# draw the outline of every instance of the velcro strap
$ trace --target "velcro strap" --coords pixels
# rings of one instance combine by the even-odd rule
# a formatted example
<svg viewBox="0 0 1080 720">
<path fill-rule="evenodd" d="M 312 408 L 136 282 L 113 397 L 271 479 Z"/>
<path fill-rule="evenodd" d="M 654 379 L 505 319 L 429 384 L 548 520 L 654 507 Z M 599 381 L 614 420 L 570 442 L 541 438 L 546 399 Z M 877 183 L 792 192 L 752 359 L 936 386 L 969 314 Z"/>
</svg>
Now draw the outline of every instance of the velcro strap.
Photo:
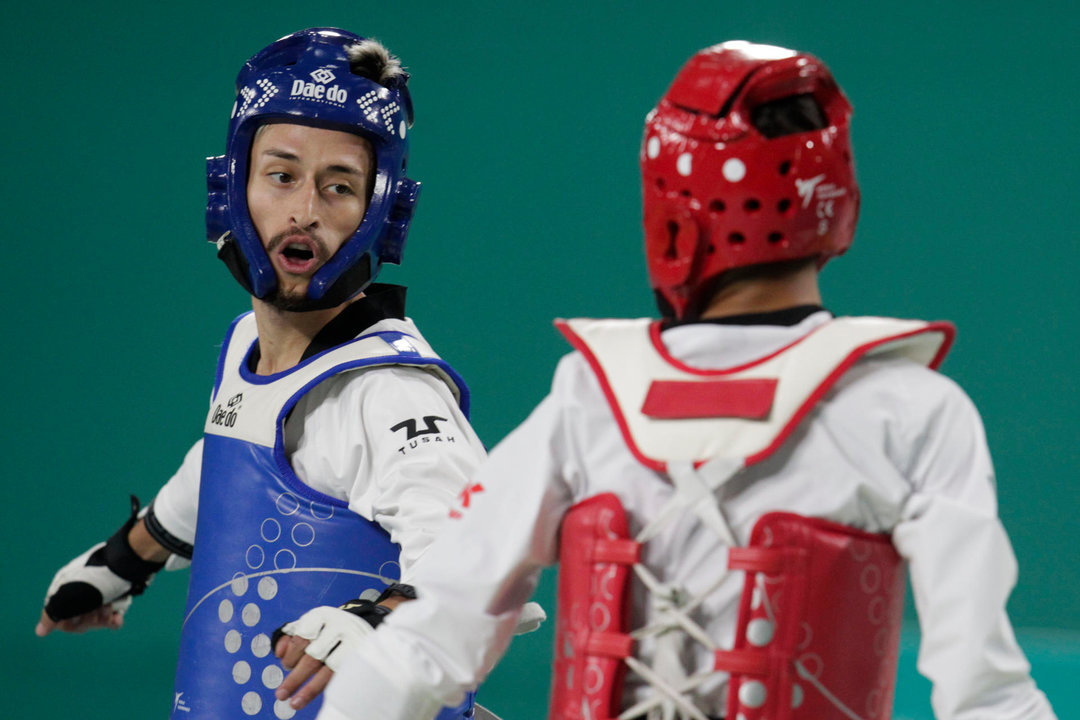
<svg viewBox="0 0 1080 720">
<path fill-rule="evenodd" d="M 798 567 L 799 563 L 806 561 L 807 555 L 806 549 L 799 547 L 730 547 L 728 551 L 728 570 L 744 570 L 748 572 L 763 572 L 768 575 L 776 575 L 793 566 Z"/>
<path fill-rule="evenodd" d="M 136 496 L 130 495 L 131 513 L 129 518 L 107 541 L 101 551 L 101 561 L 111 572 L 133 584 L 131 595 L 138 595 L 145 589 L 148 579 L 164 566 L 164 562 L 145 561 L 132 548 L 127 536 L 137 521 L 140 504 Z M 93 556 L 88 564 L 96 564 Z"/>
<path fill-rule="evenodd" d="M 641 544 L 629 539 L 598 539 L 593 546 L 592 562 L 604 562 L 631 565 L 639 562 L 641 553 Z"/>
<path fill-rule="evenodd" d="M 783 550 L 775 548 L 745 547 L 733 547 L 728 550 L 728 567 L 732 570 L 741 570 L 751 572 L 759 572 L 774 575 L 779 573 L 783 570 L 789 559 L 789 554 Z"/>
<path fill-rule="evenodd" d="M 585 654 L 590 655 L 622 659 L 631 655 L 634 641 L 628 634 L 607 632 L 594 632 L 589 635 L 585 648 Z"/>
<path fill-rule="evenodd" d="M 728 672 L 732 674 L 743 674 L 763 676 L 769 673 L 769 657 L 761 651 L 743 650 L 716 650 L 714 654 L 714 669 Z"/>
<path fill-rule="evenodd" d="M 155 512 L 153 501 L 144 517 L 144 522 L 146 530 L 151 537 L 170 552 L 188 560 L 193 557 L 193 546 L 189 543 L 183 541 L 171 533 L 162 525 Z"/>
</svg>

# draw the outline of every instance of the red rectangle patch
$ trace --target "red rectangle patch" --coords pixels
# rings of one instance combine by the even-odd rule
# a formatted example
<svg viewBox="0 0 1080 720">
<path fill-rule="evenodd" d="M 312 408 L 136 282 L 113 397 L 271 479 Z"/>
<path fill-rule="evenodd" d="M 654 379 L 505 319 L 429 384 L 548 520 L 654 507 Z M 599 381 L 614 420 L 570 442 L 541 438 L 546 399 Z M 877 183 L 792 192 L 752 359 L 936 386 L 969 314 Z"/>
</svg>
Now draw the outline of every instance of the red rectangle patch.
<svg viewBox="0 0 1080 720">
<path fill-rule="evenodd" d="M 728 418 L 739 418 L 760 420 L 768 417 L 775 395 L 778 380 L 769 378 L 751 378 L 747 379 L 713 379 L 698 381 L 655 381 L 651 384 L 641 411 L 648 417 L 662 419 Z"/>
</svg>

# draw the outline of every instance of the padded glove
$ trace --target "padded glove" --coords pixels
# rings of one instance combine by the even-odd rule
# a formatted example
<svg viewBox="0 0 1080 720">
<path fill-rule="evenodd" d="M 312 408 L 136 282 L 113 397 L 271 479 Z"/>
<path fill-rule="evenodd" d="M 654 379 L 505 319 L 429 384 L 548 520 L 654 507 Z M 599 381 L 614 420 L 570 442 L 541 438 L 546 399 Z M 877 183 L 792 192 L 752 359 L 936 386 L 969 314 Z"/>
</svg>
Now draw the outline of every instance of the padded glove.
<svg viewBox="0 0 1080 720">
<path fill-rule="evenodd" d="M 44 608 L 47 615 L 56 622 L 84 615 L 108 604 L 114 611 L 123 614 L 130 604 L 133 596 L 141 594 L 164 563 L 145 561 L 136 554 L 129 544 L 128 535 L 137 521 L 140 505 L 136 496 L 131 496 L 131 516 L 106 542 L 98 543 L 59 570 L 53 579 L 46 594 Z"/>
</svg>

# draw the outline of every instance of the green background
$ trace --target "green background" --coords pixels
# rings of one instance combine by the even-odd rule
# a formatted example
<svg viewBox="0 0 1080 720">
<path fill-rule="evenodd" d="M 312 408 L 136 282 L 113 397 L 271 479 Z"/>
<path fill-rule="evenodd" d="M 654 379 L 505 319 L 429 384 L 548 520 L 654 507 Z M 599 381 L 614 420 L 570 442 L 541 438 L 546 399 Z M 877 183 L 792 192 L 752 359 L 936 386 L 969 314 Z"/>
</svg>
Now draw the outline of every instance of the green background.
<svg viewBox="0 0 1080 720">
<path fill-rule="evenodd" d="M 943 370 L 966 388 L 983 413 L 999 476 L 1000 512 L 1020 560 L 1021 576 L 1009 608 L 1039 680 L 1064 718 L 1079 707 L 1075 690 L 1080 629 L 1078 390 L 1077 104 L 1077 6 L 1064 2 L 706 2 L 304 3 L 267 0 L 256 3 L 8 3 L 3 13 L 3 192 L 6 273 L 0 289 L 7 314 L 3 380 L 7 407 L 2 472 L 6 489 L 2 639 L 8 651 L 0 715 L 23 718 L 154 718 L 167 714 L 187 573 L 163 574 L 133 609 L 123 632 L 38 639 L 31 634 L 48 581 L 58 567 L 123 521 L 128 492 L 150 499 L 201 430 L 219 342 L 229 320 L 250 305 L 203 239 L 204 156 L 221 153 L 235 72 L 248 56 L 280 35 L 314 25 L 337 25 L 384 40 L 408 65 L 416 111 L 410 174 L 425 184 L 403 265 L 381 278 L 411 285 L 409 310 L 436 348 L 472 382 L 475 427 L 489 446 L 506 434 L 545 393 L 555 361 L 567 350 L 549 323 L 556 316 L 639 316 L 653 313 L 641 252 L 637 151 L 643 118 L 684 60 L 699 48 L 734 37 L 793 46 L 824 57 L 855 105 L 854 138 L 864 206 L 855 246 L 823 274 L 826 302 L 834 312 L 953 320 L 960 336 Z M 483 702 L 510 720 L 543 717 L 551 624 L 517 642 L 484 691 Z M 913 632 L 906 633 L 897 717 L 928 718 L 925 683 L 913 674 Z M 553 575 L 547 574 L 539 595 L 550 600 Z"/>
</svg>

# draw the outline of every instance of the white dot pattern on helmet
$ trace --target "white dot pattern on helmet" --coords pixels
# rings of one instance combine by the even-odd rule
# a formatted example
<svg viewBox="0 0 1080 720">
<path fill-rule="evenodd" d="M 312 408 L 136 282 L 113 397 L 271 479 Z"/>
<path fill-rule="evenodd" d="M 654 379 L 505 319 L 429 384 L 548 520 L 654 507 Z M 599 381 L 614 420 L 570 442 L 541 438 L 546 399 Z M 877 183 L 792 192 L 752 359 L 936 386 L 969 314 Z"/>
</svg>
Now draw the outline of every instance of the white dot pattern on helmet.
<svg viewBox="0 0 1080 720">
<path fill-rule="evenodd" d="M 265 78 L 261 78 L 256 83 L 264 93 L 263 97 L 258 100 L 252 109 L 254 110 L 258 110 L 266 104 L 273 96 L 277 94 L 277 88 L 270 81 Z"/>
<path fill-rule="evenodd" d="M 238 110 L 234 111 L 234 117 L 246 111 L 249 105 L 257 93 L 252 87 L 243 87 L 240 91 L 240 95 L 243 101 L 239 106 Z"/>
<path fill-rule="evenodd" d="M 251 87 L 246 87 L 241 89 L 240 94 L 243 100 L 236 114 L 241 115 L 249 111 L 254 112 L 262 108 L 273 96 L 277 94 L 277 89 L 272 82 L 265 78 L 261 78 L 255 82 L 259 90 Z M 258 90 L 262 91 L 261 96 L 253 105 L 252 102 L 260 94 Z"/>
<path fill-rule="evenodd" d="M 388 132 L 392 133 L 394 128 L 393 123 L 393 117 L 397 112 L 400 106 L 397 102 L 392 102 L 380 110 L 382 118 Z"/>
<path fill-rule="evenodd" d="M 731 182 L 736 183 L 745 178 L 747 170 L 745 163 L 740 158 L 730 158 L 724 162 L 722 169 L 722 173 L 725 179 Z"/>
<path fill-rule="evenodd" d="M 289 720 L 294 716 L 296 712 L 287 701 L 276 701 L 274 704 L 274 715 L 281 720 Z"/>
<path fill-rule="evenodd" d="M 750 708 L 757 708 L 763 706 L 767 698 L 767 693 L 765 685 L 762 682 L 755 680 L 741 682 L 738 692 L 738 697 L 741 704 Z"/>
<path fill-rule="evenodd" d="M 406 136 L 407 126 L 404 120 L 399 123 L 399 129 L 398 131 L 400 139 L 404 139 Z"/>
<path fill-rule="evenodd" d="M 362 113 L 368 113 L 369 108 L 377 101 L 379 93 L 373 90 L 366 93 L 356 100 L 356 101 L 360 107 Z"/>
<path fill-rule="evenodd" d="M 676 169 L 679 174 L 687 178 L 692 172 L 692 157 L 690 153 L 683 153 L 677 158 L 676 165 Z"/>
<path fill-rule="evenodd" d="M 650 159 L 654 159 L 658 157 L 661 149 L 661 142 L 658 136 L 653 136 L 647 141 L 646 150 L 647 157 Z"/>
</svg>

